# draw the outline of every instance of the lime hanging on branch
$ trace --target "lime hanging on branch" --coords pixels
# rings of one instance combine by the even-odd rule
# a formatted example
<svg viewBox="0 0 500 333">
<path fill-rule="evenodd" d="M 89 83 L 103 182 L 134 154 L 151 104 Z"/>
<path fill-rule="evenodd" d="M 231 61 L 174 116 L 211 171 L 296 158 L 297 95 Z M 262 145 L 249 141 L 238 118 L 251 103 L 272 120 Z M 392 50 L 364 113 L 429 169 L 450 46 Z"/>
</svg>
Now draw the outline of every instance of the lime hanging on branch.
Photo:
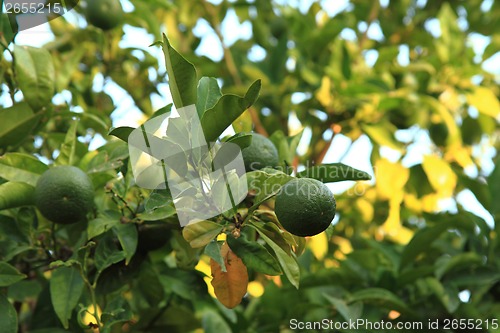
<svg viewBox="0 0 500 333">
<path fill-rule="evenodd" d="M 271 140 L 258 133 L 250 133 L 252 136 L 252 140 L 250 145 L 242 150 L 242 155 L 244 162 L 246 170 L 249 171 L 259 170 L 266 167 L 274 167 L 278 166 L 279 162 L 279 158 L 277 149 L 271 141 Z"/>
<path fill-rule="evenodd" d="M 124 16 L 123 9 L 121 5 L 120 0 L 87 0 L 86 17 L 89 23 L 103 30 L 110 30 L 118 26 L 122 23 Z"/>
<path fill-rule="evenodd" d="M 40 177 L 35 188 L 35 205 L 45 218 L 53 222 L 61 224 L 70 224 L 82 221 L 86 218 L 87 213 L 93 209 L 94 205 L 94 190 L 92 182 L 85 172 L 78 168 L 73 166 L 56 166 L 44 172 Z"/>
<path fill-rule="evenodd" d="M 336 213 L 336 202 L 334 196 L 327 186 L 317 180 L 309 178 L 298 178 L 290 181 L 283 186 L 276 196 L 275 207 L 275 212 L 278 219 L 284 229 L 293 234 L 302 237 L 315 235 L 321 233 L 329 227 Z"/>
</svg>

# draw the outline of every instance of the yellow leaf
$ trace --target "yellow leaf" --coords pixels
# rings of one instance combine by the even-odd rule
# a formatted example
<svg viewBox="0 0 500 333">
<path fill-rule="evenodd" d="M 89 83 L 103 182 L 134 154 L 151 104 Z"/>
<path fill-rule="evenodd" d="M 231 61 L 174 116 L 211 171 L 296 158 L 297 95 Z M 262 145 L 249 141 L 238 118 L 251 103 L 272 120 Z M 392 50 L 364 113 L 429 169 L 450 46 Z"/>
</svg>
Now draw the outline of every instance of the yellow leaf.
<svg viewBox="0 0 500 333">
<path fill-rule="evenodd" d="M 453 171 L 448 163 L 439 157 L 431 155 L 428 155 L 423 158 L 422 166 L 427 176 L 430 183 L 435 190 L 441 195 L 445 197 L 451 196 L 456 186 L 457 180 L 457 176 Z"/>
<path fill-rule="evenodd" d="M 316 258 L 316 259 L 321 260 L 324 258 L 328 251 L 328 240 L 326 235 L 327 234 L 323 232 L 308 238 L 308 242 L 307 245 L 308 247 Z"/>
<path fill-rule="evenodd" d="M 422 210 L 425 212 L 431 213 L 432 212 L 436 212 L 438 209 L 438 205 L 440 197 L 437 193 L 432 193 L 426 195 L 422 197 L 421 201 L 422 205 Z"/>
<path fill-rule="evenodd" d="M 393 197 L 396 193 L 400 193 L 409 178 L 409 169 L 405 167 L 398 163 L 393 163 L 385 159 L 379 159 L 375 164 L 376 187 L 378 192 L 381 199 L 388 199 Z"/>
<path fill-rule="evenodd" d="M 334 253 L 334 257 L 341 260 L 346 258 L 344 256 L 352 252 L 352 246 L 350 242 L 347 238 L 339 237 L 340 236 L 335 236 L 333 237 L 332 238 L 332 242 L 337 245 L 339 249 Z"/>
<path fill-rule="evenodd" d="M 373 204 L 369 201 L 363 198 L 361 198 L 356 201 L 356 205 L 361 215 L 363 221 L 366 222 L 370 222 L 373 220 L 374 214 L 374 209 Z"/>
<path fill-rule="evenodd" d="M 390 199 L 389 204 L 389 214 L 387 219 L 381 227 L 385 235 L 394 236 L 398 230 L 401 226 L 400 219 L 400 204 L 403 199 L 403 194 L 400 192 L 399 194 L 395 195 Z"/>
<path fill-rule="evenodd" d="M 228 308 L 233 308 L 240 304 L 245 293 L 246 295 L 248 283 L 248 274 L 246 266 L 243 263 L 241 259 L 234 254 L 225 242 L 221 248 L 221 255 L 224 260 L 227 272 L 223 272 L 221 267 L 215 260 L 211 259 L 210 264 L 213 278 L 211 282 L 218 300 L 225 306 Z"/>
<path fill-rule="evenodd" d="M 467 102 L 471 105 L 475 107 L 480 112 L 486 115 L 496 118 L 500 113 L 500 103 L 495 95 L 491 89 L 484 87 L 476 87 L 473 92 L 467 95 Z"/>
<path fill-rule="evenodd" d="M 318 90 L 315 95 L 317 100 L 325 107 L 327 107 L 331 105 L 333 101 L 331 90 L 331 81 L 329 77 L 325 76 L 322 79 L 320 88 Z"/>
<path fill-rule="evenodd" d="M 459 144 L 455 144 L 447 148 L 445 155 L 445 159 L 450 162 L 456 161 L 461 167 L 465 168 L 472 165 L 474 163 L 471 157 L 471 153 L 472 147 L 465 147 Z"/>
<path fill-rule="evenodd" d="M 404 196 L 404 203 L 407 208 L 417 213 L 421 213 L 422 209 L 422 204 L 415 194 L 406 193 Z"/>
</svg>

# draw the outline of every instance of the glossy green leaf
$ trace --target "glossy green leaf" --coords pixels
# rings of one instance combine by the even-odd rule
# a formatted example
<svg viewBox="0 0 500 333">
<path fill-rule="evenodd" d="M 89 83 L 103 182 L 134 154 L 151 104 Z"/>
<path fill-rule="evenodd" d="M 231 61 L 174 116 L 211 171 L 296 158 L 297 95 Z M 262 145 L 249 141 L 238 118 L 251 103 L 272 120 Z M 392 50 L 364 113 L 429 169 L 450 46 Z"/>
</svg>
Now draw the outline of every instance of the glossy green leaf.
<svg viewBox="0 0 500 333">
<path fill-rule="evenodd" d="M 122 127 L 113 128 L 108 134 L 116 137 L 120 139 L 125 142 L 128 142 L 129 135 L 135 130 L 134 128 L 126 126 L 122 126 Z"/>
<path fill-rule="evenodd" d="M 18 83 L 21 90 L 27 103 L 36 111 L 49 104 L 55 92 L 55 70 L 51 55 L 46 49 L 27 46 L 20 46 L 16 45 L 14 48 L 15 67 Z"/>
<path fill-rule="evenodd" d="M 117 212 L 111 211 L 107 211 L 101 214 L 96 218 L 89 221 L 87 228 L 88 239 L 91 239 L 102 234 L 111 229 L 116 225 L 120 223 L 120 219 L 121 215 Z"/>
<path fill-rule="evenodd" d="M 195 67 L 183 57 L 172 47 L 166 35 L 163 35 L 163 40 L 162 47 L 165 58 L 169 84 L 169 86 L 172 96 L 176 108 L 186 107 L 190 105 L 195 105 L 197 102 L 197 77 Z"/>
<path fill-rule="evenodd" d="M 243 262 L 248 268 L 267 275 L 280 275 L 282 272 L 279 263 L 274 256 L 272 256 L 266 248 L 257 242 L 251 242 L 247 240 L 245 234 L 242 234 L 238 239 L 231 236 L 227 236 L 227 241 L 230 248 L 237 256 L 241 258 Z"/>
<path fill-rule="evenodd" d="M 77 305 L 84 288 L 84 282 L 78 270 L 74 267 L 63 267 L 56 268 L 53 272 L 50 281 L 50 294 L 54 310 L 61 322 L 66 329 L 69 327 L 68 321 L 71 317 L 73 310 Z"/>
<path fill-rule="evenodd" d="M 30 135 L 33 130 L 39 123 L 40 119 L 44 113 L 40 112 L 35 114 L 26 102 L 22 102 L 0 111 L 0 118 L 2 121 L 0 124 L 0 149 L 4 149 L 10 146 L 21 143 Z"/>
<path fill-rule="evenodd" d="M 252 223 L 248 225 L 256 229 L 260 236 L 271 248 L 275 253 L 278 260 L 285 274 L 290 282 L 295 288 L 299 289 L 300 274 L 300 270 L 297 262 L 293 255 L 289 255 L 277 244 L 273 240 L 267 236 L 265 232 L 258 227 L 257 225 Z"/>
<path fill-rule="evenodd" d="M 201 118 L 206 110 L 208 110 L 215 106 L 218 101 L 222 95 L 216 78 L 210 77 L 202 77 L 198 83 L 197 92 L 197 98 L 196 107 L 198 115 Z"/>
<path fill-rule="evenodd" d="M 197 248 L 202 247 L 206 245 L 214 239 L 222 230 L 223 226 L 217 223 L 209 221 L 200 221 L 189 224 L 183 228 L 182 234 L 184 238 L 193 248 Z"/>
<path fill-rule="evenodd" d="M 5 296 L 2 294 L 0 294 L 0 318 L 1 328 L 3 333 L 14 333 L 18 332 L 18 322 L 17 313 L 15 309 Z"/>
<path fill-rule="evenodd" d="M 34 205 L 34 187 L 25 183 L 21 182 L 8 182 L 0 185 L 0 210 L 13 208 L 30 205 Z"/>
<path fill-rule="evenodd" d="M 16 268 L 5 262 L 0 262 L 0 287 L 5 287 L 13 284 L 26 278 L 27 277 L 26 275 L 19 272 Z"/>
<path fill-rule="evenodd" d="M 242 133 L 236 133 L 236 134 L 224 140 L 224 142 L 231 143 L 233 143 L 237 145 L 242 149 L 246 148 L 246 147 L 250 146 L 252 138 L 252 134 Z"/>
<path fill-rule="evenodd" d="M 172 216 L 176 214 L 176 212 L 175 208 L 171 202 L 170 204 L 165 206 L 159 207 L 149 212 L 145 212 L 143 213 L 137 214 L 137 217 L 145 221 L 155 221 L 164 219 Z"/>
<path fill-rule="evenodd" d="M 7 180 L 27 183 L 32 186 L 36 186 L 36 183 L 39 177 L 44 171 L 48 170 L 48 166 L 33 156 L 21 153 L 8 153 L 0 157 L 0 177 L 1 177 Z"/>
<path fill-rule="evenodd" d="M 349 305 L 342 299 L 325 294 L 324 296 L 335 308 L 335 310 L 339 312 L 346 321 L 352 320 L 356 320 L 361 317 L 362 313 L 362 303 L 360 302 Z"/>
<path fill-rule="evenodd" d="M 367 173 L 344 164 L 340 163 L 333 163 L 331 164 L 324 164 L 310 167 L 298 173 L 296 177 L 307 178 L 311 178 L 316 179 L 325 183 L 334 182 L 347 181 L 351 181 L 370 180 L 371 176 Z"/>
<path fill-rule="evenodd" d="M 215 105 L 204 113 L 201 119 L 201 123 L 207 142 L 214 142 L 223 132 L 234 121 L 247 109 L 255 102 L 259 94 L 261 87 L 261 83 L 259 79 L 251 85 L 247 91 L 244 97 L 241 97 L 234 95 L 227 94 L 222 96 Z"/>
<path fill-rule="evenodd" d="M 138 240 L 138 234 L 136 225 L 132 223 L 127 223 L 125 224 L 118 224 L 113 227 L 113 230 L 117 237 L 125 254 L 126 264 L 128 264 L 136 251 Z"/>
</svg>

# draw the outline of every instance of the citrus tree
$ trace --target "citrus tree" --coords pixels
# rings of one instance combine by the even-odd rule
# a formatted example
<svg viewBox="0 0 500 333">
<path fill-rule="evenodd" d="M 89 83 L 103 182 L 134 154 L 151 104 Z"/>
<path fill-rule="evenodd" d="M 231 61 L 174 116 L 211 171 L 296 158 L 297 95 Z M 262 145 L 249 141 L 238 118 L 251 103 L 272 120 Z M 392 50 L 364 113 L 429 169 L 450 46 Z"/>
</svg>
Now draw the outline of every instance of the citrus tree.
<svg viewBox="0 0 500 333">
<path fill-rule="evenodd" d="M 333 7 L 328 1 L 290 4 L 279 1 L 81 1 L 68 14 L 48 21 L 54 39 L 41 47 L 19 45 L 15 12 L 0 16 L 1 61 L 0 190 L 0 326 L 4 332 L 269 332 L 312 331 L 371 332 L 370 324 L 383 322 L 395 331 L 431 330 L 500 332 L 500 271 L 498 229 L 500 169 L 497 165 L 499 94 L 494 64 L 500 36 L 491 28 L 500 18 L 500 3 L 491 1 L 352 1 Z M 181 227 L 178 196 L 166 186 L 155 188 L 140 186 L 130 138 L 136 133 L 184 156 L 193 157 L 168 138 L 191 138 L 198 132 L 172 120 L 162 134 L 148 130 L 160 118 L 193 105 L 205 140 L 226 147 L 230 142 L 240 148 L 246 177 L 227 174 L 212 186 L 215 193 L 229 193 L 230 210 Z M 193 169 L 193 160 L 162 159 L 158 164 L 182 175 Z M 129 46 L 134 30 L 153 38 L 149 46 Z M 230 29 L 245 29 L 248 36 L 229 41 Z M 207 56 L 208 33 L 221 57 Z M 240 202 L 232 198 L 232 187 L 248 189 Z M 119 126 L 132 113 L 140 115 L 135 126 Z M 216 154 L 209 168 L 220 169 Z"/>
</svg>

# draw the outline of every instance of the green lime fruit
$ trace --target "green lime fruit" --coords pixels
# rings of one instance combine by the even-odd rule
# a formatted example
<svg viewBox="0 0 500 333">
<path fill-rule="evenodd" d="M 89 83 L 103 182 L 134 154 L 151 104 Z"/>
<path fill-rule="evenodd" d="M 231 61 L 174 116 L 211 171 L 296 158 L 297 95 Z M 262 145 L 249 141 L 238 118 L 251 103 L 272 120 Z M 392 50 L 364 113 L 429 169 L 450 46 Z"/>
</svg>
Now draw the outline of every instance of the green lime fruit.
<svg viewBox="0 0 500 333">
<path fill-rule="evenodd" d="M 53 222 L 63 224 L 70 224 L 82 221 L 86 218 L 86 214 L 94 208 L 94 190 L 92 182 L 85 172 L 78 168 L 73 166 L 57 166 L 48 170 L 41 175 L 35 188 L 35 204 L 44 217 Z"/>
<path fill-rule="evenodd" d="M 275 204 L 275 212 L 278 219 L 284 229 L 293 234 L 302 237 L 315 235 L 321 233 L 329 227 L 336 213 L 336 202 L 334 196 L 327 186 L 318 180 L 307 178 L 296 178 L 285 184 L 277 194 Z"/>
<path fill-rule="evenodd" d="M 86 17 L 89 23 L 103 30 L 110 30 L 118 26 L 122 23 L 124 15 L 123 9 L 121 5 L 120 0 L 87 0 Z"/>
<path fill-rule="evenodd" d="M 279 158 L 277 149 L 271 141 L 267 138 L 262 135 L 255 133 L 250 133 L 252 136 L 252 140 L 250 145 L 242 150 L 242 157 L 243 157 L 246 170 L 249 171 L 259 170 L 266 167 L 274 167 L 278 166 L 279 162 Z"/>
</svg>

